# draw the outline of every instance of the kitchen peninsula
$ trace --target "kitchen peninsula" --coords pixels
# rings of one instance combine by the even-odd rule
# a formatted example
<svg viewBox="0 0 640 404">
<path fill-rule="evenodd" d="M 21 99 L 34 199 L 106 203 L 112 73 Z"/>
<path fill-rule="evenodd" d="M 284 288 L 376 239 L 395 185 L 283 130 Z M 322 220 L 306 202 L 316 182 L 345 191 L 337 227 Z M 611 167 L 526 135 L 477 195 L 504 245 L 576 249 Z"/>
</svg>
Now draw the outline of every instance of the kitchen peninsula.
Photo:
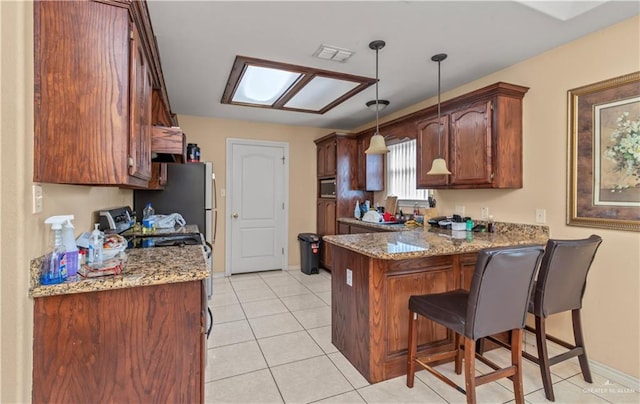
<svg viewBox="0 0 640 404">
<path fill-rule="evenodd" d="M 460 288 L 469 289 L 478 251 L 484 248 L 532 244 L 545 245 L 549 234 L 547 226 L 522 225 L 505 223 L 498 223 L 494 233 L 453 232 L 449 230 L 422 228 L 410 231 L 395 231 L 324 236 L 323 240 L 331 246 L 333 257 L 332 280 L 332 342 L 370 383 L 375 383 L 405 374 L 408 326 L 408 300 L 411 295 L 443 292 Z M 418 327 L 418 351 L 434 353 L 451 349 L 454 336 L 445 328 L 421 317 Z"/>
<path fill-rule="evenodd" d="M 205 330 L 206 299 L 202 282 L 210 276 L 202 245 L 186 245 L 179 247 L 147 248 L 126 250 L 128 258 L 124 272 L 118 275 L 86 279 L 79 277 L 57 285 L 39 285 L 38 275 L 41 258 L 32 261 L 30 295 L 34 300 L 33 371 L 32 402 L 202 402 L 204 398 L 204 367 L 206 351 Z"/>
</svg>

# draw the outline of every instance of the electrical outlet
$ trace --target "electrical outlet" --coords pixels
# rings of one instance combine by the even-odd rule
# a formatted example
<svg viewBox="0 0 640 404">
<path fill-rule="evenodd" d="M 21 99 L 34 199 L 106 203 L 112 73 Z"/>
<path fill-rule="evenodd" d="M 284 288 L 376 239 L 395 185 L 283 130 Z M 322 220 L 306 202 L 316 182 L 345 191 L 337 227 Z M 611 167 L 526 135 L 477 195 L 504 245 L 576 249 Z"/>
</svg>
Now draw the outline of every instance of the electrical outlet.
<svg viewBox="0 0 640 404">
<path fill-rule="evenodd" d="M 220 191 L 220 197 L 225 197 L 226 195 L 226 190 L 225 188 L 221 188 Z"/>
<path fill-rule="evenodd" d="M 33 214 L 40 213 L 42 212 L 43 206 L 43 195 L 42 186 L 35 183 L 32 187 L 32 212 Z"/>
<path fill-rule="evenodd" d="M 536 223 L 538 223 L 542 224 L 546 223 L 546 210 L 544 209 L 536 209 L 535 213 L 536 217 Z"/>
<path fill-rule="evenodd" d="M 352 286 L 353 279 L 352 278 L 352 270 L 347 268 L 346 271 L 346 283 L 348 286 Z"/>
<path fill-rule="evenodd" d="M 455 208 L 455 213 L 461 216 L 465 216 L 465 206 L 460 205 L 456 205 Z"/>
<path fill-rule="evenodd" d="M 481 210 L 481 219 L 488 219 L 489 217 L 489 208 L 487 207 L 482 207 Z"/>
</svg>

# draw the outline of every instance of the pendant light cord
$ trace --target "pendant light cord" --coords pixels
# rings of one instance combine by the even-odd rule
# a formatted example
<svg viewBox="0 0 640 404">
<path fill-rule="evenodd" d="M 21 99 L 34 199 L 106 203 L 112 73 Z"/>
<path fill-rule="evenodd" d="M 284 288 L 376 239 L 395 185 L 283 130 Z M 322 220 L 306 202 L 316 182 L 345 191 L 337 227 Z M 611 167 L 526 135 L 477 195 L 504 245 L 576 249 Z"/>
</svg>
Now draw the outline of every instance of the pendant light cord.
<svg viewBox="0 0 640 404">
<path fill-rule="evenodd" d="M 442 61 L 438 60 L 438 158 L 441 158 L 441 118 L 440 113 L 441 115 L 440 96 L 441 89 L 440 76 L 440 68 L 441 62 Z"/>
<path fill-rule="evenodd" d="M 379 56 L 378 58 L 379 49 L 377 46 L 376 51 L 376 134 L 379 134 L 379 107 L 378 84 L 379 81 L 378 76 L 378 64 Z"/>
</svg>

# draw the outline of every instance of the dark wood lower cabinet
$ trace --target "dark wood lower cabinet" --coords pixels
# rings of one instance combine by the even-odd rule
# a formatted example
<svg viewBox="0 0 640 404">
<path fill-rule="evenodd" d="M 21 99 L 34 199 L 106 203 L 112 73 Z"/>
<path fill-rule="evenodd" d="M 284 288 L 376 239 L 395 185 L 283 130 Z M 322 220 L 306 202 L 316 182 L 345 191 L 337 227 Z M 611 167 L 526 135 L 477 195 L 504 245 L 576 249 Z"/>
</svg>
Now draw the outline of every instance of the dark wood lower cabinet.
<svg viewBox="0 0 640 404">
<path fill-rule="evenodd" d="M 52 402 L 83 403 L 112 402 L 133 402 L 198 403 L 204 400 L 204 367 L 206 351 L 205 328 L 206 303 L 202 281 L 187 282 L 34 298 L 33 382 L 32 397 L 33 403 Z"/>
<path fill-rule="evenodd" d="M 400 260 L 386 260 L 372 258 L 332 244 L 333 254 L 332 283 L 332 342 L 370 383 L 374 383 L 406 374 L 408 323 L 409 318 L 408 301 L 411 295 L 443 292 L 467 286 L 476 260 L 476 254 L 449 255 Z M 453 334 L 445 328 L 422 317 L 418 326 L 418 351 L 433 353 L 449 350 L 453 345 Z M 352 285 L 347 284 L 347 279 L 352 279 Z"/>
</svg>

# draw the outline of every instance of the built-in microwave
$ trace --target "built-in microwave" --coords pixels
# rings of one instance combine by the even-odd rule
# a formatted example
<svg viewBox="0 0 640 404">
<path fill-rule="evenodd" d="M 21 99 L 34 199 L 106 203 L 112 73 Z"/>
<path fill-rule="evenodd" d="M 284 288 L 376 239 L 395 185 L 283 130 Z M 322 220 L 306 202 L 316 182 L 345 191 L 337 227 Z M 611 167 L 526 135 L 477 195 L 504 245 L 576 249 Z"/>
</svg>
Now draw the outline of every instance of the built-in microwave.
<svg viewBox="0 0 640 404">
<path fill-rule="evenodd" d="M 325 180 L 320 180 L 320 185 L 319 194 L 321 198 L 336 198 L 336 180 L 334 179 L 323 179 Z"/>
</svg>

